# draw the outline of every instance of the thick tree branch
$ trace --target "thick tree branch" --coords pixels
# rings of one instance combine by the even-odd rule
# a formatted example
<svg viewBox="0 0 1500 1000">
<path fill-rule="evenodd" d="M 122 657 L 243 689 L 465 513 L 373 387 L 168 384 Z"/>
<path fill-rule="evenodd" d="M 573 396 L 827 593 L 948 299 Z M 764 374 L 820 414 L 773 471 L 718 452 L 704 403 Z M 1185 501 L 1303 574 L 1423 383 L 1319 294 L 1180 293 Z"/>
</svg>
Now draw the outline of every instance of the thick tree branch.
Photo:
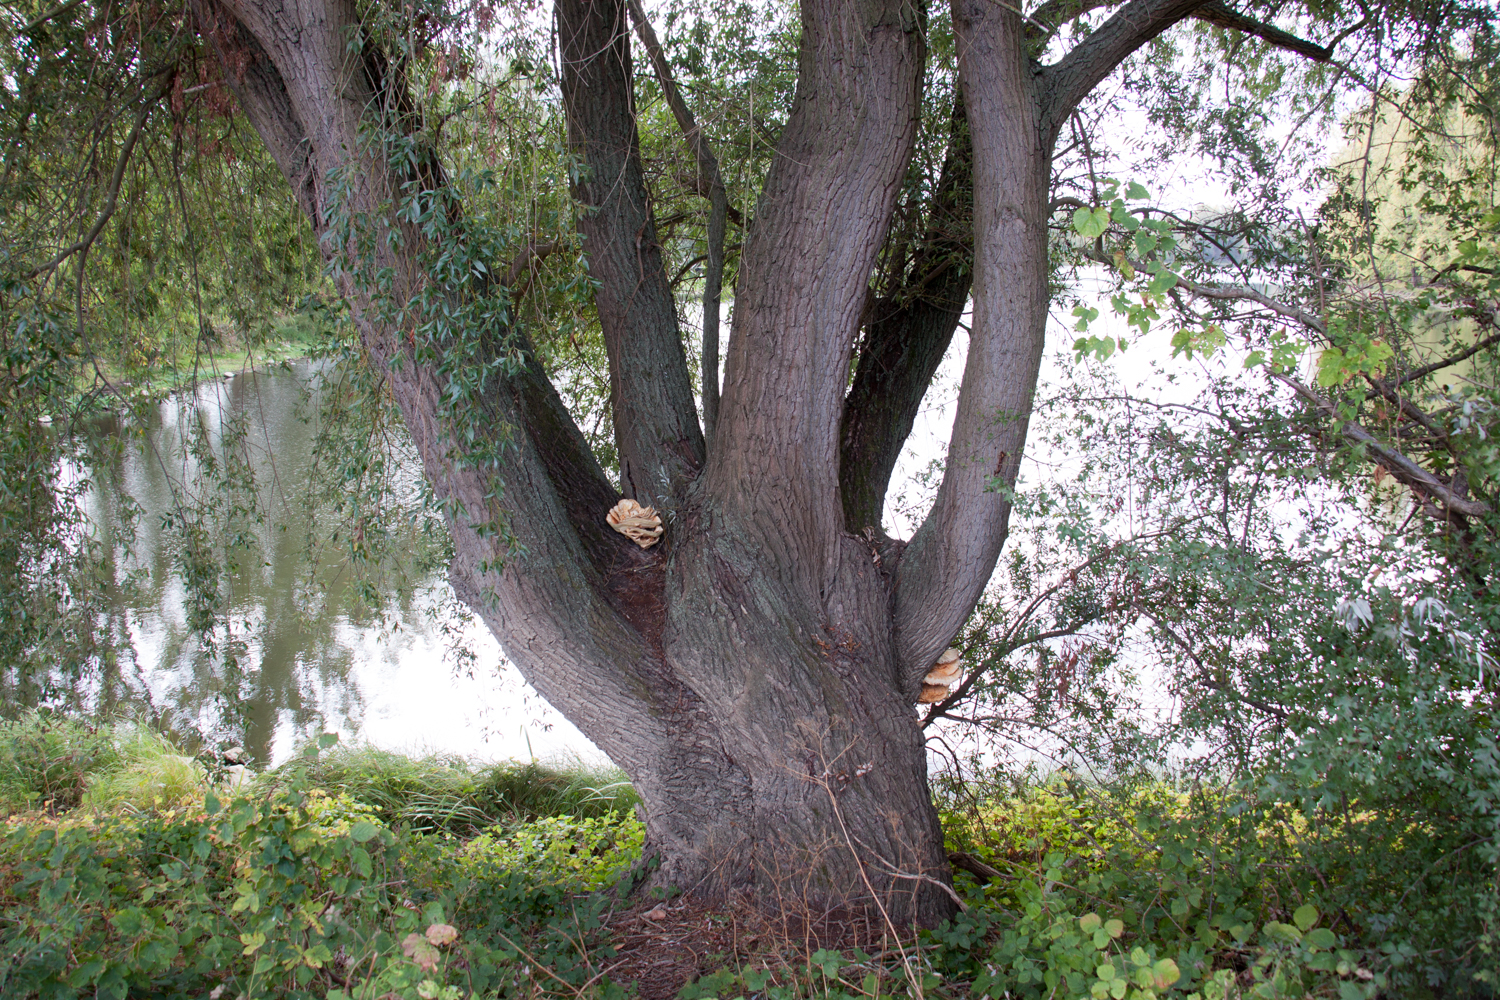
<svg viewBox="0 0 1500 1000">
<path fill-rule="evenodd" d="M 1271 44 L 1318 61 L 1329 61 L 1333 51 L 1237 12 L 1219 0 L 1131 0 L 1058 62 L 1045 70 L 1043 122 L 1054 131 L 1099 82 L 1109 75 L 1126 57 L 1181 20 L 1192 17 L 1259 37 Z M 1059 4 L 1059 16 L 1077 4 L 1086 9 L 1102 5 L 1078 0 Z"/>
<path fill-rule="evenodd" d="M 325 225 L 313 149 L 279 73 L 256 37 L 216 0 L 192 0 L 192 9 L 201 35 L 208 40 L 223 70 L 228 87 L 253 128 L 257 131 L 288 183 L 298 204 L 320 235 Z"/>
<path fill-rule="evenodd" d="M 740 259 L 735 326 L 726 361 L 724 395 L 705 481 L 712 501 L 738 513 L 812 606 L 824 600 L 842 557 L 844 520 L 838 485 L 840 426 L 852 349 L 863 316 L 870 274 L 890 224 L 891 213 L 913 148 L 919 116 L 924 41 L 915 6 L 902 0 L 804 0 L 797 93 Z"/>
<path fill-rule="evenodd" d="M 1045 339 L 1048 300 L 1047 229 L 1052 140 L 1040 121 L 1039 81 L 1028 53 L 1020 14 L 988 0 L 954 0 L 953 12 L 960 76 L 974 154 L 974 232 L 973 325 L 944 475 L 933 508 L 902 554 L 896 573 L 894 603 L 898 652 L 903 681 L 914 694 L 923 675 L 973 610 L 991 574 L 1008 533 L 1010 493 L 1018 475 Z"/>
<path fill-rule="evenodd" d="M 1216 0 L 1211 0 L 1194 12 L 1193 17 L 1219 27 L 1235 30 L 1257 37 L 1275 46 L 1295 53 L 1318 62 L 1326 62 L 1332 59 L 1334 48 L 1321 46 L 1265 23 L 1249 17 Z"/>
<path fill-rule="evenodd" d="M 678 173 L 677 178 L 678 182 L 689 191 L 698 194 L 706 199 L 711 199 L 710 185 L 702 177 L 698 170 L 691 173 Z M 740 210 L 731 205 L 726 204 L 726 219 L 741 229 L 745 227 L 745 219 Z"/>
<path fill-rule="evenodd" d="M 1288 386 L 1317 412 L 1334 420 L 1341 434 L 1364 449 L 1368 456 L 1389 471 L 1393 478 L 1430 500 L 1444 511 L 1465 518 L 1481 518 L 1489 516 L 1492 512 L 1488 504 L 1461 496 L 1430 472 L 1380 441 L 1354 421 L 1341 419 L 1334 404 L 1318 395 L 1301 382 L 1284 375 L 1272 374 L 1272 378 Z"/>
<path fill-rule="evenodd" d="M 610 362 L 612 408 L 624 493 L 648 505 L 678 494 L 703 463 L 704 447 L 672 297 L 645 186 L 635 116 L 628 23 L 623 0 L 558 0 L 556 5 L 569 143 L 584 161 L 584 173 L 575 184 L 573 193 L 583 208 L 578 220 L 591 275 L 597 283 L 595 302 Z"/>
<path fill-rule="evenodd" d="M 873 304 L 859 353 L 855 377 L 846 400 L 841 431 L 840 484 L 847 530 L 857 534 L 871 527 L 879 531 L 886 492 L 896 463 L 931 381 L 947 350 L 962 315 L 972 281 L 973 259 L 973 153 L 961 96 L 954 99 L 947 150 L 937 188 L 932 195 L 927 232 L 898 286 Z"/>
<path fill-rule="evenodd" d="M 1028 17 L 1025 28 L 1027 46 L 1034 51 L 1042 46 L 1066 23 L 1098 8 L 1118 5 L 1122 0 L 1047 0 Z"/>
<path fill-rule="evenodd" d="M 1207 0 L 1131 0 L 1058 62 L 1043 70 L 1041 121 L 1049 136 L 1053 135 L 1080 102 L 1129 55 L 1204 5 Z"/>
<path fill-rule="evenodd" d="M 659 41 L 642 8 L 640 0 L 629 0 L 630 13 L 638 34 L 647 51 L 659 83 L 676 120 L 697 160 L 697 190 L 706 188 L 710 209 L 707 231 L 707 268 L 704 279 L 701 366 L 703 432 L 707 442 L 711 443 L 719 407 L 719 335 L 721 294 L 724 265 L 725 224 L 727 215 L 727 195 L 716 156 L 678 88 Z"/>
<path fill-rule="evenodd" d="M 507 267 L 502 281 L 505 287 L 509 289 L 512 306 L 524 297 L 536 273 L 536 265 L 558 250 L 562 245 L 560 241 L 531 241 L 511 262 Z"/>
<path fill-rule="evenodd" d="M 699 752 L 691 740 L 678 742 L 673 728 L 691 729 L 692 695 L 664 675 L 653 601 L 659 599 L 660 555 L 639 550 L 603 525 L 603 514 L 616 495 L 523 339 L 524 366 L 514 377 L 492 379 L 467 405 L 469 425 L 459 434 L 443 416 L 449 384 L 411 355 L 405 331 L 386 323 L 370 291 L 345 270 L 338 279 L 365 347 L 384 370 L 434 489 L 447 512 L 456 551 L 449 570 L 458 594 L 480 614 L 531 683 L 613 758 L 650 787 L 674 763 L 663 756 Z M 345 211 L 388 216 L 396 179 L 384 173 L 379 153 L 364 161 L 352 160 L 366 146 L 361 136 L 361 116 L 381 113 L 394 99 L 366 91 L 373 79 L 349 68 L 348 36 L 359 18 L 351 2 L 281 0 L 272 12 L 256 0 L 196 0 L 200 15 L 226 44 L 225 69 L 232 86 L 251 79 L 256 85 L 242 88 L 244 111 L 270 145 L 301 134 L 306 157 L 288 157 L 295 187 L 305 164 L 313 168 L 313 185 L 341 166 L 349 177 Z M 390 295 L 408 302 L 422 286 L 421 232 L 407 227 L 398 241 L 379 241 L 397 285 Z M 501 330 L 478 344 L 485 370 L 511 345 Z M 328 231 L 321 199 L 314 191 L 304 202 L 320 235 Z M 253 39 L 258 54 L 253 67 L 240 60 L 247 39 Z M 482 463 L 470 461 L 472 449 L 489 447 L 496 458 Z M 346 252 L 329 240 L 323 243 L 330 256 Z"/>
</svg>

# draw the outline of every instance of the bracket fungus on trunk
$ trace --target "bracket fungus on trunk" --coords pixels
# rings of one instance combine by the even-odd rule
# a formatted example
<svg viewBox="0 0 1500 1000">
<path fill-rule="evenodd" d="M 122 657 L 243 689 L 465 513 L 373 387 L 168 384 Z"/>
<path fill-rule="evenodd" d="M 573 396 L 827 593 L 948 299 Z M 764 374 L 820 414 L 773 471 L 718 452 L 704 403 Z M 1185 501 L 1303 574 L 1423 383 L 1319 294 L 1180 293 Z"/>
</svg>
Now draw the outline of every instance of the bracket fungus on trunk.
<svg viewBox="0 0 1500 1000">
<path fill-rule="evenodd" d="M 643 507 L 633 499 L 622 499 L 606 514 L 606 520 L 613 529 L 629 538 L 642 548 L 648 548 L 658 543 L 663 532 L 661 520 L 652 507 Z"/>
<path fill-rule="evenodd" d="M 920 696 L 918 700 L 919 704 L 930 704 L 940 701 L 949 694 L 951 686 L 958 681 L 962 673 L 962 664 L 960 651 L 951 647 L 941 655 L 933 667 L 924 677 Z"/>
</svg>

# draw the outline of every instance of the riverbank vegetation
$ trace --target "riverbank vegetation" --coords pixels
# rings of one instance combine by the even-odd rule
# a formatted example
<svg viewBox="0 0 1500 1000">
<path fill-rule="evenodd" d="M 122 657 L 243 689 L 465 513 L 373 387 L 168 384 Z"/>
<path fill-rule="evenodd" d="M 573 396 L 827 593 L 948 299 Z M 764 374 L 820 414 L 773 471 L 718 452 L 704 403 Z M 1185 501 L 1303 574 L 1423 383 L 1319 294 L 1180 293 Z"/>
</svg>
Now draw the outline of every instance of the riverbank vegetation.
<svg viewBox="0 0 1500 1000">
<path fill-rule="evenodd" d="M 617 773 L 536 763 L 477 766 L 461 759 L 405 756 L 320 738 L 287 764 L 255 775 L 213 757 L 183 755 L 170 739 L 133 723 L 104 727 L 35 714 L 0 727 L 1 795 L 9 817 L 0 826 L 0 993 L 8 997 L 534 997 L 968 997 L 1267 997 L 1488 996 L 1487 865 L 1471 850 L 1441 851 L 1438 812 L 1419 820 L 1391 800 L 1349 801 L 1305 812 L 1269 784 L 1087 778 L 1064 770 L 1026 780 L 941 786 L 940 799 L 963 912 L 930 932 L 865 923 L 855 914 L 712 909 L 673 895 L 627 896 L 632 881 L 649 865 L 636 800 Z"/>
</svg>

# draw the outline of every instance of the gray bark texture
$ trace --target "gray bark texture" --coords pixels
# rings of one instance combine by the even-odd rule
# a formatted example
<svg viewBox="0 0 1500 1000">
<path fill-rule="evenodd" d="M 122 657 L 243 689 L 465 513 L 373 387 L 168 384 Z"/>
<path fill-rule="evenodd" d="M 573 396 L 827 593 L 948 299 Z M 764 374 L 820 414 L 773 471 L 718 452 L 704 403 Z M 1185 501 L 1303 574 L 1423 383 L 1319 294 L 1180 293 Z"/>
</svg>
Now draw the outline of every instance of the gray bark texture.
<svg viewBox="0 0 1500 1000">
<path fill-rule="evenodd" d="M 390 297 L 406 303 L 423 291 L 422 234 L 395 220 L 391 199 L 405 185 L 443 186 L 436 153 L 398 176 L 361 126 L 399 127 L 413 106 L 404 79 L 378 52 L 349 46 L 358 22 L 353 0 L 193 0 L 200 31 L 216 52 L 244 112 L 275 156 L 334 263 L 366 350 L 384 367 L 436 493 L 452 512 L 452 581 L 531 683 L 629 774 L 647 807 L 648 854 L 660 861 L 649 880 L 715 900 L 746 895 L 768 906 L 867 909 L 876 898 L 894 921 L 932 924 L 952 912 L 948 870 L 913 703 L 923 675 L 970 614 L 1001 552 L 1041 354 L 1047 306 L 1047 209 L 1052 139 L 1069 106 L 1129 50 L 1193 8 L 1191 0 L 1134 0 L 1053 70 L 1031 59 L 1024 24 L 1013 8 L 985 0 L 954 0 L 963 101 L 909 292 L 869 306 L 871 278 L 915 144 L 925 56 L 920 14 L 905 0 L 803 0 L 797 93 L 742 254 L 721 404 L 706 448 L 643 175 L 633 107 L 629 19 L 625 0 L 555 0 L 561 86 L 570 142 L 583 167 L 574 192 L 613 382 L 612 406 L 625 493 L 667 514 L 663 543 L 644 551 L 608 528 L 603 515 L 619 498 L 539 364 L 491 380 L 463 418 L 443 417 L 443 379 L 358 282 L 351 250 L 328 238 L 334 177 L 347 212 L 366 213 L 402 238 L 376 241 L 376 265 L 394 275 Z M 891 465 L 970 294 L 975 318 L 946 473 L 933 512 L 904 551 L 875 536 Z M 500 444 L 498 469 L 465 461 L 462 440 Z M 867 328 L 852 390 L 848 379 L 862 325 Z"/>
</svg>

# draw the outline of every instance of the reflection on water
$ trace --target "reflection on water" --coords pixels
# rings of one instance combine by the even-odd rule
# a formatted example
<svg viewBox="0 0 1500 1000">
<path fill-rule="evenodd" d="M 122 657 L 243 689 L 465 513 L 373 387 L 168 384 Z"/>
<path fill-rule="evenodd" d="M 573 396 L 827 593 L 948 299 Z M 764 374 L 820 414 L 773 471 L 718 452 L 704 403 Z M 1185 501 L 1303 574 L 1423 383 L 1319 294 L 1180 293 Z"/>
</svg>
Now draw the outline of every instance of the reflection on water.
<svg viewBox="0 0 1500 1000">
<path fill-rule="evenodd" d="M 432 557 L 434 542 L 417 532 L 418 466 L 402 434 L 392 434 L 382 456 L 388 476 L 410 509 L 400 509 L 392 549 L 403 556 L 360 574 L 350 567 L 350 520 L 327 491 L 340 476 L 314 448 L 324 370 L 304 361 L 276 371 L 209 380 L 158 405 L 148 419 L 103 422 L 96 432 L 117 443 L 109 469 L 91 469 L 90 518 L 134 535 L 115 568 L 117 598 L 105 614 L 123 652 L 102 680 L 97 697 L 104 706 L 135 707 L 177 725 L 235 739 L 260 762 L 283 760 L 307 735 L 328 729 L 390 748 L 437 750 L 493 757 L 599 753 L 523 683 L 483 626 L 467 619 Z M 226 623 L 204 637 L 193 623 L 204 607 L 203 589 L 183 586 L 183 566 L 213 575 L 224 563 L 180 558 L 199 549 L 232 560 L 210 588 Z M 226 713 L 226 688 L 240 688 L 240 709 Z M 205 468 L 216 486 L 203 488 Z M 212 526 L 196 537 L 192 525 Z"/>
</svg>

